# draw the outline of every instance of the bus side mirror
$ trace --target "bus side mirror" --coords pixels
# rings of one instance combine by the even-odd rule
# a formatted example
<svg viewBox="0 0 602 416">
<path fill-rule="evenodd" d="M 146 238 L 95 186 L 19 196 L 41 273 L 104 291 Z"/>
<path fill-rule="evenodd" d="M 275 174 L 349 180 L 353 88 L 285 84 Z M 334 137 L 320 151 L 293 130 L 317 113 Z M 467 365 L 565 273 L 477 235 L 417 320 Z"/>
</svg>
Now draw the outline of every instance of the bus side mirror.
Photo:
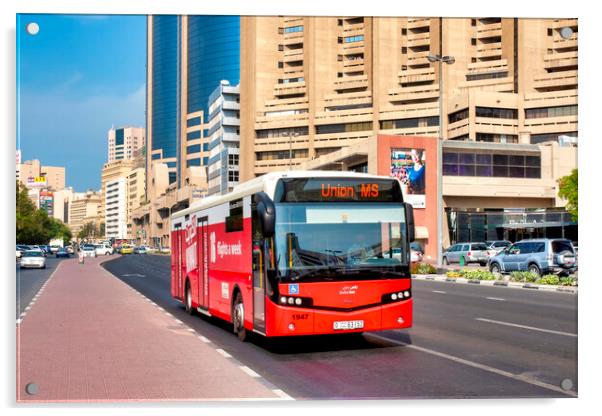
<svg viewBox="0 0 602 416">
<path fill-rule="evenodd" d="M 406 221 L 408 238 L 411 243 L 415 240 L 415 226 L 414 219 L 413 206 L 409 203 L 404 203 Z"/>
<path fill-rule="evenodd" d="M 273 202 L 265 192 L 260 192 L 255 195 L 255 200 L 257 212 L 261 226 L 262 232 L 264 238 L 269 238 L 273 236 L 275 231 L 275 207 Z"/>
</svg>

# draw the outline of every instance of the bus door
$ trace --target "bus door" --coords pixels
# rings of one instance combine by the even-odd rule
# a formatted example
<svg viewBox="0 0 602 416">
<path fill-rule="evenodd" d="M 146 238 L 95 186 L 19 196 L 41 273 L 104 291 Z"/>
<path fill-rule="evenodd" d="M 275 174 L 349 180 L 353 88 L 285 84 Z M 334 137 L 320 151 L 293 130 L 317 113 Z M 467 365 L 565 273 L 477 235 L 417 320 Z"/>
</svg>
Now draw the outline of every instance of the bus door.
<svg viewBox="0 0 602 416">
<path fill-rule="evenodd" d="M 259 229 L 259 221 L 257 216 L 257 212 L 254 206 L 252 208 L 252 262 L 253 284 L 253 328 L 261 333 L 265 333 L 265 319 L 266 273 L 266 262 L 265 255 L 266 251 L 264 249 L 265 241 Z"/>
<path fill-rule="evenodd" d="M 199 280 L 198 281 L 198 296 L 200 308 L 205 310 L 209 310 L 209 289 L 208 266 L 208 258 L 209 254 L 208 247 L 208 220 L 207 216 L 202 218 L 198 219 L 197 227 L 197 257 L 198 261 L 197 263 Z"/>
<path fill-rule="evenodd" d="M 182 252 L 183 248 L 182 241 L 182 236 L 180 224 L 175 225 L 175 231 L 174 236 L 176 240 L 171 243 L 175 248 L 175 280 L 176 298 L 180 299 L 184 299 L 184 285 L 182 273 Z"/>
</svg>

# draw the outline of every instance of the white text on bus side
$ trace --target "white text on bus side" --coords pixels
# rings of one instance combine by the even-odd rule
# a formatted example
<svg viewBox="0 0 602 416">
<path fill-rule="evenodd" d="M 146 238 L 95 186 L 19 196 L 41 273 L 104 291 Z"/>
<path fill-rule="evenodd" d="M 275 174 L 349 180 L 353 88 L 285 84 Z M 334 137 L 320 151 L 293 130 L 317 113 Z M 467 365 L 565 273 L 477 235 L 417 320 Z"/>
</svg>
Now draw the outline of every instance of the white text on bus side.
<svg viewBox="0 0 602 416">
<path fill-rule="evenodd" d="M 192 270 L 196 269 L 197 265 L 197 246 L 195 241 L 193 244 L 186 248 L 186 272 L 188 273 Z"/>
<path fill-rule="evenodd" d="M 242 254 L 242 250 L 241 243 L 239 240 L 236 244 L 231 244 L 220 242 L 217 243 L 217 252 L 221 259 L 222 258 L 226 255 L 240 255 Z"/>
</svg>

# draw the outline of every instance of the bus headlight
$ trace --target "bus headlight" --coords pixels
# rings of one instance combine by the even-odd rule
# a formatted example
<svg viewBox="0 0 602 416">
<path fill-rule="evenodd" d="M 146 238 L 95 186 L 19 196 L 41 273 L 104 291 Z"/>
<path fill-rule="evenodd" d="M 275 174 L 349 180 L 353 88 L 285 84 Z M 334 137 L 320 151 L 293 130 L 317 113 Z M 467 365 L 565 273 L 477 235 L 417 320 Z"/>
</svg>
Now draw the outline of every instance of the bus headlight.
<svg viewBox="0 0 602 416">
<path fill-rule="evenodd" d="M 393 293 L 389 293 L 382 295 L 381 300 L 382 304 L 387 304 L 400 301 L 407 300 L 411 297 L 411 291 L 409 290 L 405 290 L 403 291 L 397 291 Z"/>
<path fill-rule="evenodd" d="M 295 304 L 297 305 L 301 305 L 302 301 L 301 298 L 296 298 L 295 300 Z"/>
<path fill-rule="evenodd" d="M 283 295 L 280 299 L 280 301 L 282 304 L 286 304 L 287 302 L 287 298 L 284 296 Z"/>
</svg>

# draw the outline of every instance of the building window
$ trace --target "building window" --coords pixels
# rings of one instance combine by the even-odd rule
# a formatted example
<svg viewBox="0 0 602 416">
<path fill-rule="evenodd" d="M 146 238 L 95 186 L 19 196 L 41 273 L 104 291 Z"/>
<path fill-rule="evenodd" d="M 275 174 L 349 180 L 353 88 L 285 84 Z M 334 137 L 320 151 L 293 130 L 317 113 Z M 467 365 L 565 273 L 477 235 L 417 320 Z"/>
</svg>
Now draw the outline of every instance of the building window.
<svg viewBox="0 0 602 416">
<path fill-rule="evenodd" d="M 296 26 L 284 28 L 284 33 L 294 33 L 303 32 L 303 26 L 301 25 L 297 26 Z"/>
<path fill-rule="evenodd" d="M 443 152 L 443 175 L 448 176 L 466 176 L 489 177 L 530 178 L 541 178 L 541 160 L 540 156 L 478 153 Z"/>
<path fill-rule="evenodd" d="M 518 135 L 501 134 L 477 133 L 476 136 L 476 141 L 482 142 L 501 143 L 509 143 L 514 144 L 518 143 Z"/>
<path fill-rule="evenodd" d="M 342 37 L 338 37 L 337 40 L 338 44 L 342 44 L 343 43 L 343 39 Z"/>
<path fill-rule="evenodd" d="M 496 72 L 485 73 L 473 74 L 467 74 L 466 76 L 466 80 L 469 81 L 473 81 L 491 79 L 504 78 L 508 76 L 508 71 L 500 71 Z M 476 62 L 476 58 L 472 58 L 475 59 L 473 62 Z"/>
<path fill-rule="evenodd" d="M 278 68 L 281 69 L 285 66 L 284 65 L 282 61 L 279 61 L 278 64 Z"/>
<path fill-rule="evenodd" d="M 176 182 L 177 178 L 177 173 L 175 172 L 169 172 L 168 176 L 169 180 L 169 184 Z"/>
<path fill-rule="evenodd" d="M 187 140 L 189 140 L 200 139 L 201 137 L 201 130 L 187 133 Z"/>
<path fill-rule="evenodd" d="M 151 155 L 151 159 L 154 160 L 160 159 L 161 158 L 161 154 L 159 153 L 155 153 Z"/>
<path fill-rule="evenodd" d="M 300 158 L 308 158 L 308 149 L 295 149 L 291 152 L 288 150 L 276 151 L 256 152 L 256 160 L 260 161 L 263 160 L 285 160 L 292 156 L 293 159 Z"/>
<path fill-rule="evenodd" d="M 124 143 L 124 129 L 118 129 L 116 130 L 115 131 L 115 145 L 118 146 L 123 145 Z"/>
<path fill-rule="evenodd" d="M 228 157 L 228 165 L 233 166 L 238 166 L 239 164 L 239 155 L 237 154 L 229 154 Z"/>
<path fill-rule="evenodd" d="M 187 160 L 187 167 L 196 166 L 201 166 L 201 159 L 199 158 L 194 158 L 196 159 L 191 159 Z"/>
<path fill-rule="evenodd" d="M 201 117 L 195 117 L 187 120 L 187 127 L 191 127 L 200 125 L 201 123 Z"/>
<path fill-rule="evenodd" d="M 469 116 L 469 111 L 467 107 L 466 109 L 460 110 L 455 112 L 448 115 L 448 122 L 451 124 L 468 118 Z"/>
<path fill-rule="evenodd" d="M 229 171 L 228 174 L 228 181 L 231 182 L 238 182 L 239 180 L 239 172 L 237 171 Z"/>
<path fill-rule="evenodd" d="M 279 44 L 278 47 L 278 51 L 284 51 L 284 46 L 281 44 Z"/>
<path fill-rule="evenodd" d="M 433 126 L 438 126 L 439 122 L 439 118 L 436 116 L 431 117 L 413 118 L 408 119 L 388 120 L 380 122 L 380 129 L 392 129 L 413 128 Z"/>
<path fill-rule="evenodd" d="M 525 109 L 525 116 L 527 119 L 540 118 L 556 117 L 571 116 L 578 114 L 578 105 L 569 105 L 567 106 L 547 107 L 541 108 Z"/>
<path fill-rule="evenodd" d="M 364 35 L 358 35 L 354 36 L 349 36 L 344 38 L 344 42 L 347 43 L 359 42 L 364 40 Z"/>
<path fill-rule="evenodd" d="M 518 110 L 514 109 L 496 108 L 484 107 L 480 107 L 476 106 L 476 116 L 479 117 L 495 118 L 502 119 L 518 119 Z"/>
<path fill-rule="evenodd" d="M 174 161 L 168 161 L 170 162 L 166 162 L 167 167 L 170 168 L 175 168 L 176 166 L 176 162 Z"/>
<path fill-rule="evenodd" d="M 530 136 L 530 140 L 531 144 L 538 144 L 548 142 L 557 142 L 561 136 L 578 137 L 578 132 L 561 132 L 559 133 L 533 134 Z"/>
<path fill-rule="evenodd" d="M 308 135 L 308 127 L 297 127 L 293 128 L 276 129 L 256 130 L 256 136 L 258 139 L 271 138 L 277 138 L 286 137 L 291 134 L 297 136 L 304 136 Z M 239 134 L 239 132 L 236 133 Z"/>
<path fill-rule="evenodd" d="M 193 145 L 187 146 L 187 154 L 190 154 L 197 153 L 201 152 L 201 145 L 199 144 L 195 144 L 197 145 Z"/>
<path fill-rule="evenodd" d="M 316 126 L 316 134 L 322 134 L 341 133 L 359 131 L 368 131 L 372 130 L 373 126 L 373 122 L 358 122 L 354 123 L 349 123 L 335 124 Z"/>
</svg>

